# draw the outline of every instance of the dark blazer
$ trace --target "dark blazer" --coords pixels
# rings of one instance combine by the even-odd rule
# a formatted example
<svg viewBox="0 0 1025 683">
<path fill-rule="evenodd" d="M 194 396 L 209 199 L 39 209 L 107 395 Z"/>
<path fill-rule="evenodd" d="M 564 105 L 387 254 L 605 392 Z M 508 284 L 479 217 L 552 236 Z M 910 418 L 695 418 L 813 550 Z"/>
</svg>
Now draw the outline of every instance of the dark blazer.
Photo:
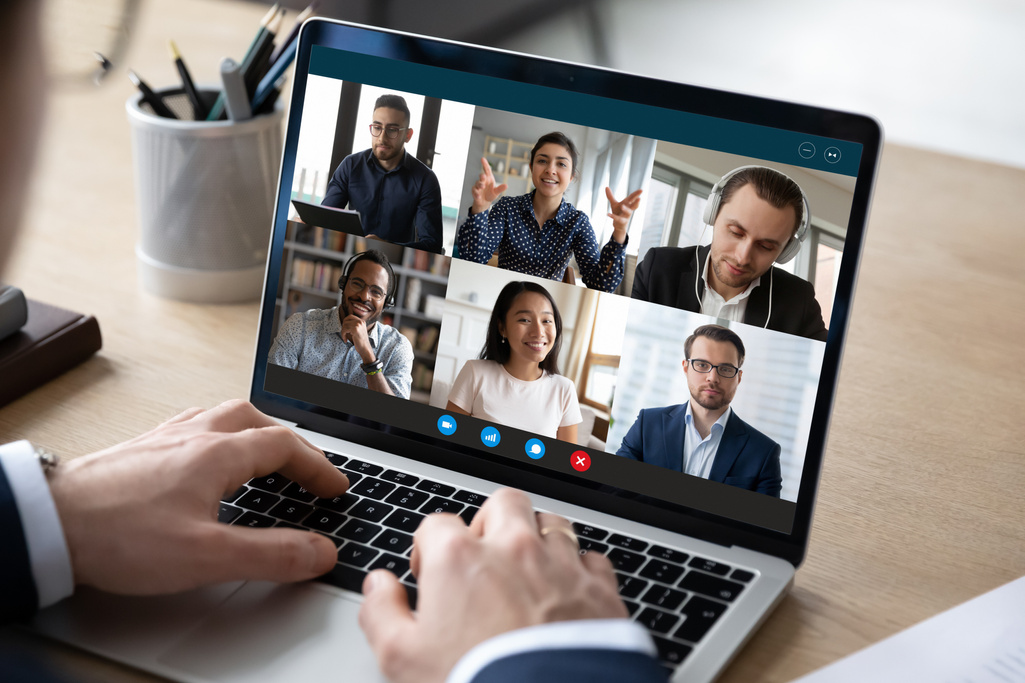
<svg viewBox="0 0 1025 683">
<path fill-rule="evenodd" d="M 812 284 L 774 266 L 762 278 L 760 284 L 750 293 L 743 323 L 822 341 L 826 340 L 827 332 Z M 710 249 L 710 245 L 699 247 L 659 247 L 650 249 L 636 269 L 630 297 L 700 313 L 700 297 L 704 296 L 705 285 L 700 272 Z M 772 292 L 771 318 L 766 326 L 766 318 L 769 314 L 770 288 Z"/>
<path fill-rule="evenodd" d="M 781 488 L 780 445 L 739 418 L 735 412 L 730 413 L 708 479 L 776 497 L 780 496 Z M 687 403 L 658 408 L 642 409 L 623 441 L 617 455 L 678 471 L 683 471 L 683 452 L 686 426 L 685 419 Z"/>
<path fill-rule="evenodd" d="M 611 650 L 589 649 L 555 649 L 551 650 L 536 650 L 499 659 L 486 666 L 472 679 L 472 683 L 564 683 L 568 681 L 586 681 L 596 683 L 664 683 L 668 680 L 668 671 L 660 665 L 656 659 L 643 653 Z"/>
<path fill-rule="evenodd" d="M 0 466 L 0 559 L 0 620 L 1 624 L 33 614 L 38 606 L 38 595 L 31 569 L 27 545 L 19 512 L 8 480 L 2 466 Z"/>
</svg>

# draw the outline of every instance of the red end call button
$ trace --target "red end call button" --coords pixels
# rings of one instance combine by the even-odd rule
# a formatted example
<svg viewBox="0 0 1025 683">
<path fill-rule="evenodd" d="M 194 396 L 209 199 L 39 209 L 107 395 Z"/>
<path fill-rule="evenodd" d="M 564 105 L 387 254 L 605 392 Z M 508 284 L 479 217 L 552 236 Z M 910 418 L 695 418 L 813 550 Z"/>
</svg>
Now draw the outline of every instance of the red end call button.
<svg viewBox="0 0 1025 683">
<path fill-rule="evenodd" d="M 583 472 L 589 469 L 591 462 L 591 458 L 586 452 L 578 450 L 572 453 L 570 457 L 571 461 L 571 465 L 576 471 Z"/>
</svg>

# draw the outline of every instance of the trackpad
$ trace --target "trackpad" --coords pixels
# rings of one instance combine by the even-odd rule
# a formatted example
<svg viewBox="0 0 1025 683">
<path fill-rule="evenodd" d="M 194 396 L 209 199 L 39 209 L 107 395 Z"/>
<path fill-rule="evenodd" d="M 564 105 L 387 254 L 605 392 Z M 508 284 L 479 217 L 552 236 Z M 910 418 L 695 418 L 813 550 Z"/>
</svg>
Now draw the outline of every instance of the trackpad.
<svg viewBox="0 0 1025 683">
<path fill-rule="evenodd" d="M 335 589 L 316 583 L 287 585 L 265 582 L 249 582 L 230 597 L 194 631 L 159 658 L 160 662 L 188 674 L 190 678 L 222 682 L 285 681 L 292 682 L 315 676 L 312 680 L 333 680 L 384 681 L 358 623 L 359 602 L 340 593 Z"/>
</svg>

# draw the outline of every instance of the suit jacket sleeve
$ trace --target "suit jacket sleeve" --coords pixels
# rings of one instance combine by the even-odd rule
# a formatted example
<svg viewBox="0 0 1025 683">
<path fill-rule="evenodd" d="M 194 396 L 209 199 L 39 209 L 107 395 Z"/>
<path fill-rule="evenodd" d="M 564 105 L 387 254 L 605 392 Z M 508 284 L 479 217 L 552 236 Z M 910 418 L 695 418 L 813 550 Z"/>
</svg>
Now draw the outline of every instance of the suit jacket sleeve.
<svg viewBox="0 0 1025 683">
<path fill-rule="evenodd" d="M 650 249 L 635 270 L 631 293 L 631 298 L 645 301 L 649 301 L 649 279 L 651 275 L 652 268 L 652 264 L 655 258 L 655 249 Z"/>
<path fill-rule="evenodd" d="M 805 283 L 808 291 L 805 300 L 805 305 L 803 311 L 803 317 L 799 334 L 804 337 L 824 342 L 827 338 L 828 332 L 824 322 L 820 306 L 815 296 L 814 287 L 809 283 Z"/>
<path fill-rule="evenodd" d="M 567 681 L 585 681 L 593 683 L 664 683 L 668 677 L 667 672 L 654 657 L 644 653 L 614 650 L 582 649 L 543 649 L 502 658 L 485 667 L 472 679 L 472 683 L 520 683 L 524 681 L 535 683 L 563 683 Z"/>
<path fill-rule="evenodd" d="M 620 446 L 615 455 L 639 461 L 643 461 L 643 426 L 644 410 L 640 410 L 635 421 L 623 439 Z"/>
<path fill-rule="evenodd" d="M 781 448 L 778 443 L 773 442 L 773 447 L 765 461 L 759 475 L 759 479 L 756 491 L 768 495 L 779 498 L 781 494 L 781 487 L 782 481 L 780 460 Z"/>
<path fill-rule="evenodd" d="M 0 460 L 0 558 L 0 624 L 29 616 L 37 609 L 38 603 L 37 591 L 32 572 L 26 537 L 23 530 L 21 518 L 10 482 Z"/>
</svg>

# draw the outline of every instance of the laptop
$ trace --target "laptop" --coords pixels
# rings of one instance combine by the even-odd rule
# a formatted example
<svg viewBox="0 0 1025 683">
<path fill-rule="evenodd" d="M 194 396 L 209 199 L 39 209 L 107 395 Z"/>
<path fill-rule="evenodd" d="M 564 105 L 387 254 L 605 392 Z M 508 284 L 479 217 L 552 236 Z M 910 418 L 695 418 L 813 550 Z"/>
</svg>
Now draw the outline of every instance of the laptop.
<svg viewBox="0 0 1025 683">
<path fill-rule="evenodd" d="M 318 675 L 365 681 L 382 680 L 357 623 L 363 573 L 380 565 L 400 575 L 415 605 L 416 584 L 408 572 L 409 534 L 424 514 L 443 509 L 467 518 L 499 486 L 527 490 L 536 507 L 573 519 L 583 550 L 608 554 L 632 616 L 650 629 L 674 681 L 713 681 L 784 596 L 805 554 L 881 141 L 881 130 L 871 118 L 317 18 L 301 31 L 262 305 L 250 398 L 257 406 L 323 448 L 354 484 L 349 495 L 324 502 L 275 474 L 260 478 L 224 498 L 221 521 L 259 526 L 290 524 L 317 529 L 339 545 L 339 564 L 324 580 L 288 586 L 256 582 L 227 584 L 174 596 L 128 599 L 85 590 L 34 618 L 34 630 L 176 681 L 300 681 Z M 404 147 L 439 178 L 446 256 L 288 221 L 292 197 L 312 194 L 299 180 L 330 177 L 338 160 L 371 147 L 369 128 L 380 95 L 400 95 L 408 106 L 413 134 Z M 696 273 L 716 257 L 713 226 L 724 179 L 745 166 L 767 167 L 799 186 L 806 212 L 797 245 L 747 294 L 747 316 L 703 316 L 680 303 L 702 291 Z M 400 373 L 388 377 L 393 396 L 369 388 L 368 380 L 275 361 L 271 354 L 291 319 L 344 302 L 336 280 L 351 273 L 352 257 L 372 248 L 386 255 L 394 273 L 378 324 L 407 355 Z M 560 397 L 541 417 L 555 416 L 555 428 L 523 422 L 531 407 L 495 389 L 466 402 L 466 368 L 504 370 L 500 360 L 479 359 L 502 290 L 522 282 L 538 284 L 561 314 Z M 586 218 L 597 248 L 589 254 L 585 232 L 575 251 L 554 240 L 526 261 L 505 246 L 472 249 L 471 190 L 486 163 L 506 194 L 489 208 L 497 225 L 512 224 L 540 182 L 530 155 L 537 141 L 554 131 L 573 141 L 575 173 L 547 230 L 559 231 Z M 684 368 L 737 381 L 710 468 L 688 475 L 683 464 L 689 376 Z M 744 362 L 685 357 L 684 339 L 710 323 L 743 340 Z M 638 188 L 644 191 L 621 245 L 611 218 L 605 187 L 619 200 Z M 562 283 L 560 267 L 580 271 L 582 284 Z M 554 263 L 550 273 L 526 272 L 544 260 Z M 771 308 L 757 321 L 761 288 Z M 809 310 L 813 325 L 788 327 Z M 738 465 L 752 456 L 756 472 Z M 751 225 L 730 228 L 734 238 Z"/>
<path fill-rule="evenodd" d="M 365 235 L 358 211 L 324 206 L 296 199 L 292 199 L 292 204 L 302 221 L 307 224 L 329 229 L 336 232 L 358 235 Z"/>
</svg>

